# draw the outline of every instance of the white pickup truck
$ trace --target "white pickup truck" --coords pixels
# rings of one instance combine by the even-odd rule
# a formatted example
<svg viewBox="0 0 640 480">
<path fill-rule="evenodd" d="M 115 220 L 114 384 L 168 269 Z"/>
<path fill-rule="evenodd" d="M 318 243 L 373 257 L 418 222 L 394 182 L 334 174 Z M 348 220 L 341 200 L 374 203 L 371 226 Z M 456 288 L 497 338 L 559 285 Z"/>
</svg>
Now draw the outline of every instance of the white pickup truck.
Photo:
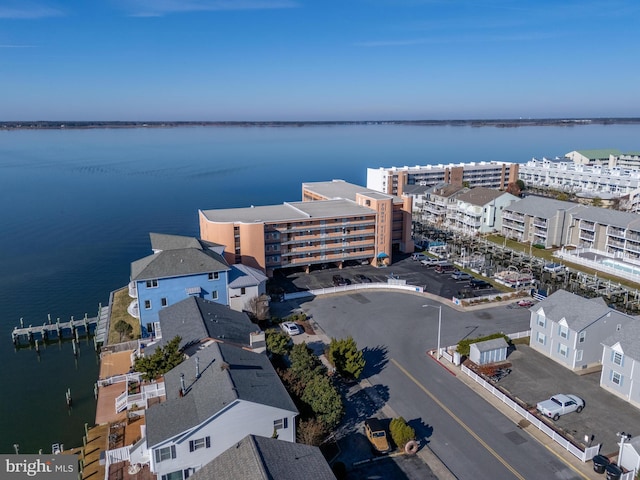
<svg viewBox="0 0 640 480">
<path fill-rule="evenodd" d="M 541 414 L 554 420 L 558 420 L 560 416 L 568 413 L 575 412 L 580 413 L 583 409 L 585 404 L 583 400 L 575 395 L 567 394 L 557 394 L 546 400 L 537 404 L 537 409 Z"/>
</svg>

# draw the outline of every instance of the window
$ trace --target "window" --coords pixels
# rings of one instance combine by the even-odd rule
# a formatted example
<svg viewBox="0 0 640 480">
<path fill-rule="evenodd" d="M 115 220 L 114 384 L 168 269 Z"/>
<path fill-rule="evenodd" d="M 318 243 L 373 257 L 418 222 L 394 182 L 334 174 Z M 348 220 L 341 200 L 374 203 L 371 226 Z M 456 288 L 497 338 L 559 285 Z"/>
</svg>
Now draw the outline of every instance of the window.
<svg viewBox="0 0 640 480">
<path fill-rule="evenodd" d="M 617 365 L 622 366 L 623 364 L 623 354 L 618 352 L 612 351 L 612 362 Z"/>
<path fill-rule="evenodd" d="M 168 305 L 168 301 L 166 297 L 162 297 L 164 298 L 161 298 L 161 305 L 162 307 L 166 307 Z"/>
<path fill-rule="evenodd" d="M 577 350 L 576 353 L 576 362 L 578 362 L 582 361 L 583 355 L 583 350 Z"/>
<path fill-rule="evenodd" d="M 545 345 L 546 343 L 546 335 L 540 332 L 537 332 L 537 340 L 541 345 Z"/>
<path fill-rule="evenodd" d="M 219 278 L 219 272 L 212 272 L 208 274 L 208 279 L 211 280 L 218 280 Z"/>
<path fill-rule="evenodd" d="M 615 384 L 621 386 L 622 384 L 623 378 L 621 374 L 617 372 L 613 371 L 611 371 L 611 381 Z"/>
<path fill-rule="evenodd" d="M 565 345 L 561 343 L 559 343 L 558 346 L 558 353 L 562 356 L 566 358 L 568 357 L 568 347 Z"/>
<path fill-rule="evenodd" d="M 279 429 L 284 429 L 288 428 L 288 418 L 284 417 L 286 418 L 279 419 L 274 421 L 274 429 L 278 430 Z"/>
<path fill-rule="evenodd" d="M 215 289 L 213 292 L 212 290 L 212 299 L 216 300 L 217 298 L 218 300 L 218 293 Z"/>
<path fill-rule="evenodd" d="M 205 437 L 189 441 L 189 448 L 190 452 L 196 451 L 197 450 L 201 448 L 210 448 L 211 444 L 210 443 L 210 437 L 208 436 L 206 437 Z"/>
<path fill-rule="evenodd" d="M 154 280 L 147 280 L 146 283 L 146 288 L 157 288 L 158 286 L 158 280 L 156 279 L 152 279 Z"/>
<path fill-rule="evenodd" d="M 247 288 L 243 287 L 241 289 L 241 295 L 245 295 L 246 293 L 246 289 Z"/>
<path fill-rule="evenodd" d="M 144 303 L 144 308 L 148 310 L 152 308 L 152 305 L 150 300 L 145 300 Z"/>
<path fill-rule="evenodd" d="M 162 462 L 162 461 L 176 458 L 176 449 L 174 445 L 166 447 L 155 450 L 155 457 L 156 463 Z"/>
<path fill-rule="evenodd" d="M 586 335 L 586 331 L 580 331 L 578 339 L 579 343 L 584 343 Z"/>
<path fill-rule="evenodd" d="M 170 472 L 172 473 L 162 475 L 161 479 L 164 480 L 184 480 L 182 479 L 187 477 L 183 477 L 183 473 L 182 470 L 178 470 L 180 471 Z"/>
<path fill-rule="evenodd" d="M 560 337 L 567 339 L 568 337 L 568 327 L 561 325 L 559 325 L 558 332 Z"/>
<path fill-rule="evenodd" d="M 546 324 L 546 320 L 544 316 L 539 314 L 537 316 L 537 323 L 539 327 L 545 328 Z"/>
</svg>

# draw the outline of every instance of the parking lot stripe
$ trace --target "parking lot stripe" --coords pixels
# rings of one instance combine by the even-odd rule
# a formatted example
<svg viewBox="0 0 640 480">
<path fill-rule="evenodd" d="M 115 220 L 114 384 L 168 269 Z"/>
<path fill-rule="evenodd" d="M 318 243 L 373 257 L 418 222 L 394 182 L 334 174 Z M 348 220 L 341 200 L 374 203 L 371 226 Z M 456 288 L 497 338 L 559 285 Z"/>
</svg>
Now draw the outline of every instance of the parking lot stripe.
<svg viewBox="0 0 640 480">
<path fill-rule="evenodd" d="M 463 428 L 474 438 L 492 455 L 520 480 L 525 480 L 523 476 L 521 475 L 510 465 L 494 450 L 483 440 L 468 426 L 458 417 L 442 402 L 424 386 L 400 364 L 395 359 L 391 359 L 391 362 L 426 394 L 455 421 Z"/>
</svg>

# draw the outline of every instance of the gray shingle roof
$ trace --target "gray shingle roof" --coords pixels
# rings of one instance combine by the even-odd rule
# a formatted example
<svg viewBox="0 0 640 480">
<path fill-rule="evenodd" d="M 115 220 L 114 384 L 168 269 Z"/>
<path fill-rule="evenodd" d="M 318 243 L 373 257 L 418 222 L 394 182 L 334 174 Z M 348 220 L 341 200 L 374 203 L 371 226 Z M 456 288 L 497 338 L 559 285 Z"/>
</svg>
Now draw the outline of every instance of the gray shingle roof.
<svg viewBox="0 0 640 480">
<path fill-rule="evenodd" d="M 530 195 L 511 204 L 505 210 L 541 218 L 551 218 L 556 215 L 557 211 L 562 210 L 566 210 L 572 212 L 578 212 L 587 208 L 587 207 L 575 203 Z"/>
<path fill-rule="evenodd" d="M 574 218 L 581 219 L 606 225 L 610 225 L 640 231 L 640 216 L 636 213 L 619 211 L 596 207 L 587 207 L 582 210 L 574 214 Z"/>
<path fill-rule="evenodd" d="M 259 270 L 242 264 L 230 265 L 231 269 L 229 273 L 229 281 L 228 286 L 231 288 L 237 288 L 257 286 L 268 280 L 268 277 Z"/>
<path fill-rule="evenodd" d="M 204 466 L 189 478 L 196 480 L 225 479 L 260 480 L 296 480 L 303 478 L 307 480 L 336 480 L 334 474 L 318 448 L 313 446 L 257 436 L 249 435 Z"/>
<path fill-rule="evenodd" d="M 131 280 L 144 280 L 183 276 L 204 273 L 229 270 L 228 265 L 222 256 L 208 249 L 203 250 L 198 248 L 182 248 L 161 251 L 131 263 Z"/>
<path fill-rule="evenodd" d="M 214 340 L 248 347 L 250 343 L 250 333 L 258 331 L 259 327 L 253 323 L 245 313 L 235 311 L 224 305 L 197 297 L 190 297 L 159 311 L 159 320 L 163 337 L 158 345 L 164 345 L 177 336 L 181 337 L 180 349 L 209 338 Z"/>
<path fill-rule="evenodd" d="M 202 349 L 179 365 L 164 375 L 167 401 L 151 406 L 146 412 L 147 445 L 151 447 L 200 424 L 237 399 L 287 410 L 297 414 L 297 410 L 266 355 L 252 352 L 228 344 L 214 343 L 208 347 Z M 181 384 L 180 377 L 183 373 L 187 394 L 180 396 Z M 199 358 L 200 377 L 196 379 L 196 358 Z"/>
<path fill-rule="evenodd" d="M 483 206 L 503 195 L 512 195 L 505 192 L 484 187 L 475 187 L 464 193 L 457 196 L 457 200 L 478 206 Z M 518 197 L 513 196 L 514 199 Z"/>
<path fill-rule="evenodd" d="M 153 233 L 153 232 L 149 234 L 150 236 L 151 246 L 153 250 L 167 250 L 187 248 L 193 248 L 202 249 L 202 244 L 200 240 L 194 237 L 167 234 Z"/>
<path fill-rule="evenodd" d="M 504 338 L 495 338 L 497 339 L 492 339 L 475 343 L 476 348 L 481 352 L 485 352 L 502 348 L 508 348 L 508 344 Z"/>
<path fill-rule="evenodd" d="M 621 322 L 621 329 L 603 341 L 603 344 L 610 347 L 619 342 L 625 355 L 626 355 L 640 362 L 640 318 L 636 317 L 631 317 L 627 322 Z"/>
<path fill-rule="evenodd" d="M 568 326 L 572 331 L 579 332 L 595 322 L 601 319 L 610 313 L 614 314 L 619 313 L 608 308 L 602 298 L 588 299 L 563 290 L 558 290 L 542 301 L 535 306 L 534 311 L 538 311 L 541 307 L 544 311 L 546 316 L 555 322 L 559 322 L 563 318 L 565 318 Z"/>
</svg>

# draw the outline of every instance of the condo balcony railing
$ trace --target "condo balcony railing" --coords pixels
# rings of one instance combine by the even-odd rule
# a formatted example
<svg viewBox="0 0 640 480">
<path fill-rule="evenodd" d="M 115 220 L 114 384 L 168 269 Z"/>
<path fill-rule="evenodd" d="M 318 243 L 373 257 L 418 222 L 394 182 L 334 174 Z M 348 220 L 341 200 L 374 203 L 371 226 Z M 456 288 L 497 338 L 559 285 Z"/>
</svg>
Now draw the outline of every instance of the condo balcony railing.
<svg viewBox="0 0 640 480">
<path fill-rule="evenodd" d="M 128 283 L 128 293 L 131 298 L 137 298 L 137 287 L 136 282 L 132 281 Z"/>
</svg>

